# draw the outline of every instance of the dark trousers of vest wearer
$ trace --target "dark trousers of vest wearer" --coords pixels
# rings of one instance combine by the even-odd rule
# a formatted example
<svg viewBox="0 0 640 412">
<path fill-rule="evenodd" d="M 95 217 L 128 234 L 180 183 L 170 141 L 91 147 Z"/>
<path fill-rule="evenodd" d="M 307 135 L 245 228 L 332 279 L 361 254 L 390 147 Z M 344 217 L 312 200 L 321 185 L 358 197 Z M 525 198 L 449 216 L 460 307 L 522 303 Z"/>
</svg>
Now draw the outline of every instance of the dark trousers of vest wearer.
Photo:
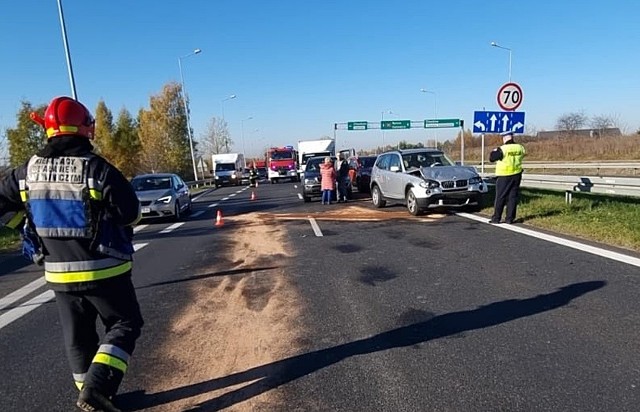
<svg viewBox="0 0 640 412">
<path fill-rule="evenodd" d="M 496 178 L 494 212 L 491 220 L 498 223 L 501 219 L 504 207 L 506 203 L 506 212 L 505 221 L 508 223 L 513 223 L 516 218 L 516 211 L 519 200 L 522 174 L 518 172 L 518 174 L 507 176 L 497 176 Z"/>
<path fill-rule="evenodd" d="M 102 363 L 92 363 L 100 344 L 114 345 L 131 355 L 135 347 L 135 342 L 140 335 L 143 321 L 130 275 L 125 274 L 115 278 L 109 279 L 95 289 L 79 292 L 55 292 L 69 362 L 74 375 L 85 374 L 84 386 L 94 388 L 107 397 L 115 396 L 124 374 L 121 370 Z M 96 330 L 96 321 L 99 316 L 107 331 L 101 341 Z"/>
</svg>

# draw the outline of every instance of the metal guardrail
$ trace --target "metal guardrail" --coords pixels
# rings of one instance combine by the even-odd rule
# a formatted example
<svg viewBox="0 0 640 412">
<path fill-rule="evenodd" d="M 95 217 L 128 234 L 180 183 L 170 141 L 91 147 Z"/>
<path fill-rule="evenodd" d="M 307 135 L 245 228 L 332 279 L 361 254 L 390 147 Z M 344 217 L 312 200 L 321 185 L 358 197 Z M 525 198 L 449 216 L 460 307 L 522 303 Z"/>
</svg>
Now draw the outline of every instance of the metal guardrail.
<svg viewBox="0 0 640 412">
<path fill-rule="evenodd" d="M 564 190 L 567 203 L 571 203 L 573 192 L 594 193 L 608 195 L 623 196 L 640 197 L 640 178 L 626 177 L 583 176 L 554 175 L 546 174 L 532 174 L 524 173 L 522 179 L 521 187 L 523 187 L 552 190 Z M 495 176 L 485 177 L 490 183 L 495 177 Z"/>
<path fill-rule="evenodd" d="M 523 162 L 523 168 L 526 170 L 541 170 L 578 169 L 585 169 L 596 170 L 599 176 L 601 170 L 628 169 L 632 170 L 634 175 L 636 174 L 640 174 L 640 161 L 625 161 L 597 162 L 574 162 L 574 163 L 562 161 L 555 162 L 537 161 Z M 491 163 L 486 163 L 483 165 L 477 164 L 471 165 L 480 171 L 484 165 L 484 169 L 495 169 L 495 164 Z"/>
<path fill-rule="evenodd" d="M 194 188 L 197 188 L 201 186 L 205 187 L 208 186 L 213 186 L 215 181 L 211 178 L 207 179 L 206 179 L 194 181 L 188 181 L 184 183 L 191 189 Z"/>
</svg>

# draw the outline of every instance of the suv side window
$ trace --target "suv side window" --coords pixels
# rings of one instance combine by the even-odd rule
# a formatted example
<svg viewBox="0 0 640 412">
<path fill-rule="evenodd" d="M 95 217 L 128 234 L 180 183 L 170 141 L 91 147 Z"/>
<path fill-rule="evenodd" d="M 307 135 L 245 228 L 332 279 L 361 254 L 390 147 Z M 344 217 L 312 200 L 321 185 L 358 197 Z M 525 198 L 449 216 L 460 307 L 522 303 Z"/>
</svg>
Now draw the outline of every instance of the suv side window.
<svg viewBox="0 0 640 412">
<path fill-rule="evenodd" d="M 389 170 L 389 155 L 381 155 L 378 159 L 376 163 L 376 166 L 381 170 Z"/>
<path fill-rule="evenodd" d="M 397 166 L 401 171 L 402 169 L 401 163 L 400 161 L 400 157 L 396 154 L 392 154 L 388 157 L 390 157 L 389 161 L 389 165 L 388 169 L 389 169 L 394 166 Z"/>
</svg>

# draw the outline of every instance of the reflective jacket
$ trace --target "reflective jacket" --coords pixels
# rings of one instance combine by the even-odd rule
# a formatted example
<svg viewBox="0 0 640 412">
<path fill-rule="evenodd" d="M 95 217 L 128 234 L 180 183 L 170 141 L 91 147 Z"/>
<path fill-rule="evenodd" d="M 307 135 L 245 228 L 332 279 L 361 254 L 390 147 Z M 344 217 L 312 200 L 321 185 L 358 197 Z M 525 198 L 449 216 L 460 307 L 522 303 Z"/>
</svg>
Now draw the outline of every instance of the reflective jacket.
<svg viewBox="0 0 640 412">
<path fill-rule="evenodd" d="M 523 172 L 522 161 L 526 153 L 523 145 L 515 143 L 508 143 L 503 145 L 497 150 L 502 154 L 496 162 L 496 167 L 495 172 L 496 176 L 510 176 Z"/>
<path fill-rule="evenodd" d="M 101 157 L 91 153 L 92 147 L 88 139 L 76 136 L 50 138 L 45 149 L 22 166 L 13 170 L 11 174 L 0 182 L 0 204 L 5 203 L 8 210 L 15 210 L 17 203 L 24 207 L 43 245 L 45 277 L 54 290 L 69 291 L 89 290 L 99 286 L 101 281 L 119 276 L 130 276 L 132 253 L 132 226 L 139 218 L 139 202 L 131 185 L 118 170 Z"/>
</svg>

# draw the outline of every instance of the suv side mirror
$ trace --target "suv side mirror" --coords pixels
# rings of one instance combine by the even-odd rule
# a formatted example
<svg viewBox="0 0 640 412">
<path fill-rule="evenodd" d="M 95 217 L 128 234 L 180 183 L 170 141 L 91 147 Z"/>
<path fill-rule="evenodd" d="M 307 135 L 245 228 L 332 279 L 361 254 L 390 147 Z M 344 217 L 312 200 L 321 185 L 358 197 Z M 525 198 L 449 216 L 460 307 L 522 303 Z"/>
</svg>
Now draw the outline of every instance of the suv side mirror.
<svg viewBox="0 0 640 412">
<path fill-rule="evenodd" d="M 398 172 L 400 171 L 400 167 L 398 166 L 391 166 L 390 169 L 391 172 Z"/>
</svg>

